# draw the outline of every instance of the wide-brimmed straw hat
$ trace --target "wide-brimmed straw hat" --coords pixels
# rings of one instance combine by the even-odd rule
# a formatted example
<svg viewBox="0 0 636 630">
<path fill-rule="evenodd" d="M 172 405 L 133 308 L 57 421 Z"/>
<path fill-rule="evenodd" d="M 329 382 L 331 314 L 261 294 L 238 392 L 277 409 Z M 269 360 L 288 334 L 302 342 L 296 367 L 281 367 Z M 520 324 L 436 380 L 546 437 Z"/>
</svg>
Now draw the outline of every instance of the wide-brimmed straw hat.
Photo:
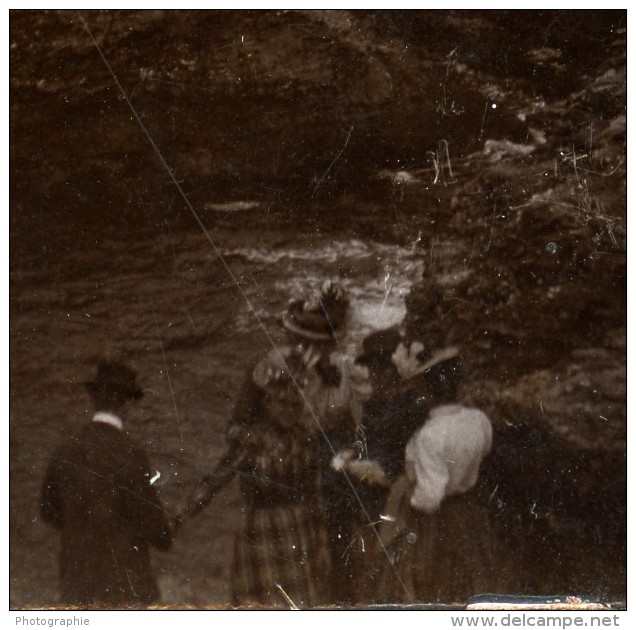
<svg viewBox="0 0 636 630">
<path fill-rule="evenodd" d="M 292 302 L 283 316 L 281 322 L 284 328 L 295 335 L 309 340 L 324 341 L 335 339 L 337 332 L 343 328 L 346 322 L 349 301 L 341 285 L 335 282 L 325 282 L 318 297 L 311 300 L 296 300 Z"/>
<path fill-rule="evenodd" d="M 457 358 L 460 354 L 460 350 L 459 346 L 448 346 L 436 350 L 430 354 L 426 361 L 424 361 L 419 369 L 419 371 L 423 372 L 441 364 Z"/>
<path fill-rule="evenodd" d="M 116 362 L 105 361 L 99 364 L 96 377 L 91 381 L 84 383 L 90 393 L 100 393 L 109 395 L 118 394 L 132 400 L 140 399 L 143 395 L 143 390 L 136 385 L 136 373 L 124 364 Z"/>
</svg>

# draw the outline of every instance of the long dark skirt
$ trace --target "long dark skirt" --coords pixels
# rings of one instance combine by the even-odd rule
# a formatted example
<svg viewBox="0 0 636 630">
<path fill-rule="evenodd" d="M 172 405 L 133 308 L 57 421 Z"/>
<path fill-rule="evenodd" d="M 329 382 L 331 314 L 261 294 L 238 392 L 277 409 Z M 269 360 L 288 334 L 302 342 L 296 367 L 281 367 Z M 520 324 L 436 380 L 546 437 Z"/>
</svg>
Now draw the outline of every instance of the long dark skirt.
<svg viewBox="0 0 636 630">
<path fill-rule="evenodd" d="M 409 504 L 410 493 L 406 484 L 394 488 L 390 500 L 397 509 L 397 520 L 382 527 L 381 533 L 385 549 L 379 559 L 383 565 L 379 597 L 387 603 L 466 604 L 469 597 L 482 593 L 498 592 L 497 559 L 499 552 L 490 512 L 471 492 L 451 497 L 443 501 L 438 511 L 433 514 L 425 514 L 412 509 Z"/>
<path fill-rule="evenodd" d="M 330 597 L 329 581 L 330 569 L 330 558 L 327 534 L 322 516 L 313 505 L 296 504 L 257 509 L 248 509 L 245 515 L 243 528 L 236 538 L 232 581 L 234 605 L 243 607 L 282 608 L 296 607 L 302 609 L 327 605 Z"/>
</svg>

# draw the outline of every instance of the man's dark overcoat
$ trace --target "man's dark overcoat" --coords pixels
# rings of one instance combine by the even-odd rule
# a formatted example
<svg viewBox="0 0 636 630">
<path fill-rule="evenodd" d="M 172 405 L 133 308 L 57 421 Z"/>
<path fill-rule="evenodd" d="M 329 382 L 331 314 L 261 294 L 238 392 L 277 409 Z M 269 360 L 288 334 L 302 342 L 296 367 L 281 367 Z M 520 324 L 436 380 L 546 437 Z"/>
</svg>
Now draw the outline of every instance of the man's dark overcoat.
<svg viewBox="0 0 636 630">
<path fill-rule="evenodd" d="M 107 423 L 92 421 L 55 452 L 47 471 L 42 490 L 41 505 L 42 518 L 61 530 L 60 585 L 63 605 L 111 608 L 118 607 L 142 607 L 158 599 L 159 591 L 150 566 L 149 545 L 164 549 L 171 545 L 171 533 L 156 490 L 151 482 L 152 476 L 145 453 L 121 430 Z"/>
</svg>

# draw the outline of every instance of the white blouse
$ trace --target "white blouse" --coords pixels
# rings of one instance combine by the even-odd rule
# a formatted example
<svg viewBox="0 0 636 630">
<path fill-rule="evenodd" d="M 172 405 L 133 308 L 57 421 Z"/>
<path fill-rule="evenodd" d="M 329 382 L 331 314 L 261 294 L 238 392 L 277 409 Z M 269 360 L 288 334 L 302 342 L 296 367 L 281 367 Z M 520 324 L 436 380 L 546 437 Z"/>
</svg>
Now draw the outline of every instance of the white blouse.
<svg viewBox="0 0 636 630">
<path fill-rule="evenodd" d="M 410 501 L 413 508 L 428 513 L 434 513 L 439 508 L 444 498 L 470 490 L 476 484 L 482 459 L 489 453 L 492 445 L 492 426 L 488 417 L 480 409 L 464 407 L 458 404 L 441 405 L 431 410 L 428 421 L 411 437 L 406 447 L 405 455 L 407 476 L 415 485 Z"/>
</svg>

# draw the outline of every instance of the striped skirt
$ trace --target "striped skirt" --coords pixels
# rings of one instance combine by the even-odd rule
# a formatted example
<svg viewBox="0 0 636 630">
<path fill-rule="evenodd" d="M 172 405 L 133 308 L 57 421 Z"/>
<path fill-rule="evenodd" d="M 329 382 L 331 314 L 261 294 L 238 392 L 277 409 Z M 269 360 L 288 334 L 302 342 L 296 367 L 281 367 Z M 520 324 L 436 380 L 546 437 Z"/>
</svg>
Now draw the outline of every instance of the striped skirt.
<svg viewBox="0 0 636 630">
<path fill-rule="evenodd" d="M 262 508 L 248 508 L 245 514 L 243 528 L 236 536 L 232 578 L 233 604 L 240 607 L 281 608 L 296 608 L 303 609 L 328 605 L 330 596 L 329 582 L 330 560 L 327 532 L 321 515 L 314 505 L 303 503 Z"/>
</svg>

